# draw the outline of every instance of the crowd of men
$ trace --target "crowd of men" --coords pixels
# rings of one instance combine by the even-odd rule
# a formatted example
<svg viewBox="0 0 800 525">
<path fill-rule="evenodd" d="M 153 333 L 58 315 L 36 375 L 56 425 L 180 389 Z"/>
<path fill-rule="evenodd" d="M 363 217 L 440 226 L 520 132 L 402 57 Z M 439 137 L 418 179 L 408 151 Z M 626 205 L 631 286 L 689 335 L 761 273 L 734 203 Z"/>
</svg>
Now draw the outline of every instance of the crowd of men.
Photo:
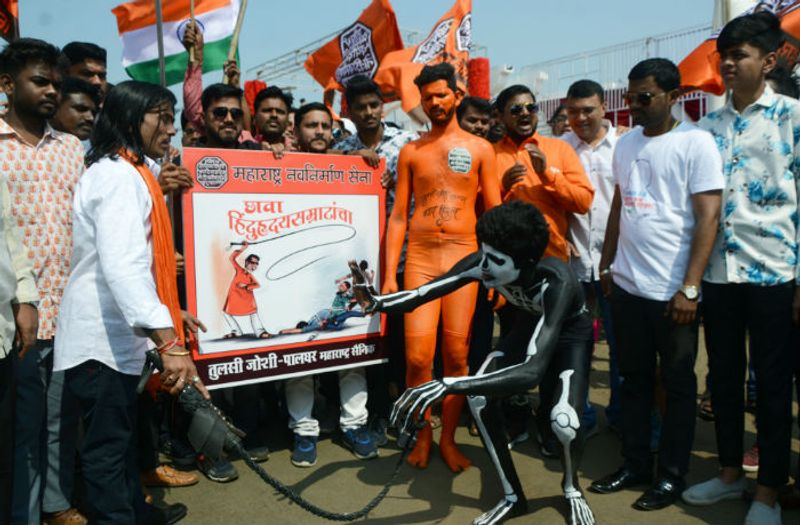
<svg viewBox="0 0 800 525">
<path fill-rule="evenodd" d="M 626 99 L 634 125 L 630 130 L 607 121 L 603 87 L 590 79 L 574 82 L 549 122 L 553 137 L 539 133 L 539 106 L 530 87 L 508 86 L 492 101 L 464 96 L 454 115 L 462 129 L 491 144 L 500 198 L 534 204 L 547 220 L 550 239 L 544 254 L 570 263 L 609 344 L 611 396 L 605 418 L 621 437 L 623 461 L 619 470 L 592 483 L 589 490 L 602 495 L 641 485 L 647 489 L 633 504 L 639 510 L 660 510 L 681 498 L 690 505 L 709 505 L 745 492 L 744 381 L 748 363 L 755 376 L 757 442 L 745 465 L 759 474 L 745 524 L 781 524 L 781 505 L 800 506 L 800 489 L 789 488 L 792 382 L 798 369 L 796 325 L 800 319 L 800 226 L 800 111 L 795 80 L 779 66 L 776 53 L 782 38 L 777 18 L 765 12 L 735 19 L 718 36 L 720 67 L 729 95 L 724 106 L 692 124 L 673 117 L 681 95 L 679 70 L 668 59 L 648 59 L 631 68 Z M 106 232 L 100 219 L 116 224 L 129 211 L 154 231 L 161 226 L 136 170 L 152 170 L 164 195 L 192 187 L 192 178 L 173 149 L 162 166 L 143 161 L 164 150 L 173 134 L 174 100 L 160 92 L 136 95 L 128 82 L 112 87 L 106 79 L 106 51 L 94 44 L 73 41 L 60 50 L 44 41 L 21 38 L 0 52 L 0 86 L 9 103 L 0 125 L 2 220 L 0 255 L 0 524 L 122 523 L 175 523 L 188 513 L 182 504 L 154 507 L 141 487 L 197 484 L 193 466 L 214 482 L 231 482 L 239 476 L 231 458 L 218 460 L 196 454 L 186 439 L 187 423 L 166 394 L 133 396 L 126 383 L 139 369 L 115 354 L 117 345 L 134 345 L 126 330 L 142 329 L 156 347 L 175 359 L 164 382 L 173 392 L 179 382 L 200 382 L 180 349 L 182 335 L 164 331 L 170 312 L 144 309 L 162 289 L 161 277 L 136 265 L 161 253 L 141 230 Z M 347 119 L 337 120 L 326 105 L 314 101 L 295 108 L 292 94 L 273 85 L 260 91 L 250 105 L 243 94 L 235 61 L 225 65 L 225 82 L 202 87 L 203 35 L 189 25 L 183 43 L 195 52 L 186 72 L 180 121 L 183 147 L 266 150 L 278 159 L 288 152 L 356 155 L 375 168 L 385 158 L 386 215 L 393 213 L 400 151 L 421 135 L 385 121 L 381 89 L 368 77 L 356 77 L 346 85 Z M 336 379 L 305 377 L 213 391 L 212 397 L 247 434 L 244 447 L 255 461 L 270 457 L 263 430 L 285 420 L 294 436 L 290 462 L 301 468 L 317 463 L 317 440 L 326 423 L 313 415 L 316 390 L 338 399 L 342 443 L 361 459 L 375 458 L 386 441 L 390 406 L 406 386 L 404 325 L 402 315 L 388 318 L 389 365 L 341 371 Z M 707 383 L 721 469 L 718 477 L 687 488 L 698 391 L 694 369 L 702 320 L 709 359 Z M 490 347 L 496 307 L 501 337 L 507 336 L 515 314 L 514 306 L 491 303 L 482 287 L 472 321 L 469 369 L 475 371 Z M 115 312 L 117 324 L 80 328 L 90 301 Z M 542 455 L 559 455 L 546 411 L 538 411 L 536 423 Z M 509 440 L 525 439 L 529 410 L 510 411 L 506 423 Z M 597 417 L 587 399 L 580 427 L 588 435 L 597 427 Z M 80 300 L 67 284 L 92 278 L 103 283 L 83 288 Z M 114 403 L 124 404 L 135 416 L 109 420 Z M 403 287 L 404 248 L 392 273 Z M 117 165 L 127 154 L 138 146 L 138 162 Z M 142 132 L 114 129 L 129 118 Z M 195 318 L 183 316 L 190 329 L 203 328 Z M 180 239 L 176 239 L 177 272 L 181 273 Z M 159 461 L 164 453 L 178 469 Z M 142 232 L 141 245 L 127 242 Z M 104 450 L 113 440 L 123 449 Z M 81 343 L 77 351 L 64 332 Z M 139 95 L 142 108 L 128 107 Z"/>
</svg>

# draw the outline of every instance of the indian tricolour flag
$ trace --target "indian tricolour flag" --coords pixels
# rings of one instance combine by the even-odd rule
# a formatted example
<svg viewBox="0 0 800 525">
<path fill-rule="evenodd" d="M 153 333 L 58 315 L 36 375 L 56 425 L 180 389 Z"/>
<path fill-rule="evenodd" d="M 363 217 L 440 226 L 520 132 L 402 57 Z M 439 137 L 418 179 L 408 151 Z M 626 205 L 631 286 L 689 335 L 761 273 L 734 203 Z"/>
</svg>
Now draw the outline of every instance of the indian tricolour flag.
<svg viewBox="0 0 800 525">
<path fill-rule="evenodd" d="M 118 28 L 123 44 L 123 65 L 131 78 L 159 84 L 158 49 L 156 23 L 155 0 L 136 0 L 116 6 L 112 11 L 117 17 Z M 195 0 L 195 19 L 204 34 L 204 72 L 221 69 L 228 53 L 239 9 L 239 0 Z M 190 0 L 163 0 L 162 16 L 166 73 L 166 81 L 169 86 L 183 81 L 189 55 L 181 43 L 184 31 L 190 19 Z"/>
</svg>

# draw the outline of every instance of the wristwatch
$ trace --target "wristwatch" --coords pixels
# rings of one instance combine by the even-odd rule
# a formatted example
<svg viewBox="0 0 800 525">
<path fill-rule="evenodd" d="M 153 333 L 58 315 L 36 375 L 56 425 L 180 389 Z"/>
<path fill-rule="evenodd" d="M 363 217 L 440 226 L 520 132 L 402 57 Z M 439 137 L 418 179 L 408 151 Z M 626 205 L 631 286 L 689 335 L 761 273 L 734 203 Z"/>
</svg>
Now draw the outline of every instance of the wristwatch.
<svg viewBox="0 0 800 525">
<path fill-rule="evenodd" d="M 693 301 L 697 300 L 699 297 L 699 291 L 697 286 L 691 285 L 684 285 L 680 290 L 688 300 Z"/>
</svg>

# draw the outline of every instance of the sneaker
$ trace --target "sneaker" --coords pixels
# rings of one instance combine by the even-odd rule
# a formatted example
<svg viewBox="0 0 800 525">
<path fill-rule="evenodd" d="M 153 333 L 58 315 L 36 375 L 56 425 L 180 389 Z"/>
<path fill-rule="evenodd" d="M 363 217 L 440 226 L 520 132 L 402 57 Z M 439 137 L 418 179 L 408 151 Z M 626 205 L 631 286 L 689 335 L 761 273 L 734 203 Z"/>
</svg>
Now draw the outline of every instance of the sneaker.
<svg viewBox="0 0 800 525">
<path fill-rule="evenodd" d="M 743 470 L 747 472 L 757 472 L 759 468 L 759 452 L 758 445 L 754 445 L 754 446 L 743 454 L 742 465 Z"/>
<path fill-rule="evenodd" d="M 294 448 L 291 457 L 292 464 L 297 467 L 310 467 L 316 464 L 317 460 L 317 451 L 316 447 L 317 443 L 317 436 L 302 436 L 298 434 L 294 434 Z"/>
<path fill-rule="evenodd" d="M 353 452 L 356 457 L 360 459 L 369 459 L 377 457 L 378 453 L 376 444 L 372 437 L 371 433 L 366 426 L 356 428 L 344 431 L 342 437 L 344 445 Z"/>
<path fill-rule="evenodd" d="M 776 503 L 774 507 L 771 507 L 758 501 L 754 501 L 751 505 L 744 522 L 744 525 L 782 525 L 781 511 L 781 507 L 779 503 Z"/>
<path fill-rule="evenodd" d="M 209 457 L 204 455 L 199 455 L 197 462 L 198 469 L 210 480 L 221 483 L 225 483 L 233 481 L 238 478 L 238 472 L 234 466 L 226 459 L 222 459 L 215 461 Z"/>
<path fill-rule="evenodd" d="M 161 452 L 170 458 L 173 465 L 186 468 L 191 467 L 195 464 L 197 454 L 191 446 L 182 440 L 171 438 L 163 442 L 161 446 Z"/>
<path fill-rule="evenodd" d="M 388 438 L 387 434 L 388 422 L 387 418 L 375 417 L 370 424 L 370 430 L 374 442 L 377 447 L 385 447 L 388 443 Z"/>
<path fill-rule="evenodd" d="M 724 482 L 718 477 L 714 477 L 707 481 L 693 485 L 687 489 L 682 494 L 682 498 L 686 503 L 694 505 L 710 505 L 723 500 L 741 498 L 742 494 L 746 489 L 747 485 L 747 478 L 743 476 L 735 482 L 729 484 Z"/>
</svg>

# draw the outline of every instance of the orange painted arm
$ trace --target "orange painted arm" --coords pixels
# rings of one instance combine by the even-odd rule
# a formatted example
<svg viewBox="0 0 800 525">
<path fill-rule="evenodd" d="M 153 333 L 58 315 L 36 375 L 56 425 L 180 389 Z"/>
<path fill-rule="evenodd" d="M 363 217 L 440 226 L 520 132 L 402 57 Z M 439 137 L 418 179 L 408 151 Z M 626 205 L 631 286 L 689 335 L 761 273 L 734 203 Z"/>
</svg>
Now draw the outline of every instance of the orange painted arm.
<svg viewBox="0 0 800 525">
<path fill-rule="evenodd" d="M 244 249 L 243 248 L 241 249 L 237 249 L 233 251 L 229 258 L 232 264 L 237 268 L 242 268 L 242 266 L 238 263 L 237 259 L 240 254 L 243 253 Z"/>
<path fill-rule="evenodd" d="M 408 225 L 408 211 L 411 194 L 411 172 L 409 162 L 408 146 L 404 146 L 399 155 L 397 165 L 397 179 L 395 191 L 395 200 L 393 209 L 388 221 L 388 225 L 386 237 L 386 262 L 385 281 L 381 293 L 393 293 L 399 290 L 397 279 L 397 270 Z"/>
<path fill-rule="evenodd" d="M 502 203 L 501 192 L 497 170 L 497 163 L 495 154 L 493 148 L 487 147 L 485 153 L 483 153 L 479 175 L 480 193 L 482 195 L 484 206 L 484 212 Z"/>
<path fill-rule="evenodd" d="M 594 189 L 589 180 L 577 155 L 565 141 L 555 152 L 546 152 L 548 159 L 549 180 L 543 180 L 543 187 L 565 211 L 579 214 L 583 214 L 589 211 L 593 199 Z"/>
</svg>

